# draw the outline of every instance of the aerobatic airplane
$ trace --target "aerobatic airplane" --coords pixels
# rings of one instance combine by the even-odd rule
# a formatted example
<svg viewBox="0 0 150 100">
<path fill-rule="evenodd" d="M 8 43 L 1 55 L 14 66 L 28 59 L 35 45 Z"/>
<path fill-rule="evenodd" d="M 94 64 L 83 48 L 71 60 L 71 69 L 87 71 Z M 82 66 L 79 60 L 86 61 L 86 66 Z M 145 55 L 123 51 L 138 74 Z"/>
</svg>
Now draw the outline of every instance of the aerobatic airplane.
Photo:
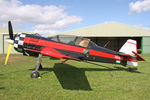
<svg viewBox="0 0 150 100">
<path fill-rule="evenodd" d="M 6 65 L 10 52 L 12 44 L 13 45 L 16 51 L 23 53 L 24 55 L 31 56 L 38 56 L 38 60 L 36 65 L 36 69 L 31 73 L 31 77 L 34 78 L 36 78 L 40 76 L 39 72 L 38 71 L 39 68 L 41 63 L 42 55 L 43 55 L 56 58 L 65 59 L 62 63 L 64 63 L 68 60 L 85 61 L 89 61 L 100 62 L 116 64 L 120 64 L 124 66 L 128 65 L 129 66 L 138 66 L 138 61 L 144 61 L 144 60 L 137 52 L 137 44 L 135 40 L 130 40 L 132 39 L 127 40 L 127 41 L 118 52 L 107 49 L 103 47 L 98 46 L 93 42 L 89 39 L 76 36 L 71 36 L 57 35 L 49 38 L 43 37 L 39 36 L 41 35 L 22 33 L 13 35 L 13 31 L 12 26 L 10 21 L 8 22 L 9 38 L 9 39 L 5 40 L 9 43 L 9 47 L 7 55 L 5 62 Z"/>
</svg>

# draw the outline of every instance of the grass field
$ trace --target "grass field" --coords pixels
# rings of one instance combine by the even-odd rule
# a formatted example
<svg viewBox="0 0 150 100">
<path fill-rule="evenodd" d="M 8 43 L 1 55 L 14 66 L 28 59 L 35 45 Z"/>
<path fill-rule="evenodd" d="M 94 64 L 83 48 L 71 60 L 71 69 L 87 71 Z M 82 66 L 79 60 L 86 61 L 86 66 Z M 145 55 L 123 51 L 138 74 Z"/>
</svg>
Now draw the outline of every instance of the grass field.
<svg viewBox="0 0 150 100">
<path fill-rule="evenodd" d="M 0 55 L 0 100 L 101 100 L 150 100 L 150 55 L 142 55 L 147 61 L 139 63 L 138 70 L 130 72 L 124 67 L 118 65 L 99 63 L 102 66 L 98 66 L 82 62 L 70 61 L 66 62 L 66 64 L 59 64 L 60 60 L 51 60 L 47 57 L 43 57 L 42 63 L 44 68 L 40 70 L 41 78 L 37 79 L 30 79 L 30 73 L 35 69 L 35 65 L 37 58 L 32 57 L 28 57 L 20 55 L 11 55 L 9 60 L 8 65 L 4 66 L 5 55 Z"/>
</svg>

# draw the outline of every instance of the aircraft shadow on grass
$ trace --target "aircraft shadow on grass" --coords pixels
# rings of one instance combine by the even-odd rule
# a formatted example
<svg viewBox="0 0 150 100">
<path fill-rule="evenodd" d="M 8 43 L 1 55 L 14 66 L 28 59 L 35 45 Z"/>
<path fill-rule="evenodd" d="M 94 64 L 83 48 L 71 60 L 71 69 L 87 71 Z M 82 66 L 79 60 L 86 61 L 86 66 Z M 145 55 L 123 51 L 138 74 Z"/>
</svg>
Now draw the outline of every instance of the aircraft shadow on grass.
<svg viewBox="0 0 150 100">
<path fill-rule="evenodd" d="M 5 89 L 4 87 L 0 87 L 0 90 Z"/>
<path fill-rule="evenodd" d="M 5 89 L 5 87 L 1 87 L 0 85 L 0 90 Z M 4 75 L 2 74 L 0 74 L 0 79 L 1 77 L 2 76 Z M 0 84 L 1 86 L 1 81 Z"/>
<path fill-rule="evenodd" d="M 91 91 L 92 89 L 89 83 L 85 74 L 85 71 L 124 71 L 122 70 L 128 71 L 127 69 L 119 67 L 110 68 L 106 66 L 98 64 L 95 65 L 99 66 L 104 67 L 106 68 L 78 68 L 74 66 L 68 64 L 64 64 L 56 63 L 55 64 L 53 68 L 44 68 L 40 70 L 42 71 L 53 71 L 55 74 L 60 84 L 61 84 L 62 88 L 72 90 L 84 90 Z M 131 71 L 134 73 L 140 73 L 142 72 L 135 71 Z M 41 73 L 41 75 L 47 73 L 47 72 L 43 73 Z"/>
</svg>

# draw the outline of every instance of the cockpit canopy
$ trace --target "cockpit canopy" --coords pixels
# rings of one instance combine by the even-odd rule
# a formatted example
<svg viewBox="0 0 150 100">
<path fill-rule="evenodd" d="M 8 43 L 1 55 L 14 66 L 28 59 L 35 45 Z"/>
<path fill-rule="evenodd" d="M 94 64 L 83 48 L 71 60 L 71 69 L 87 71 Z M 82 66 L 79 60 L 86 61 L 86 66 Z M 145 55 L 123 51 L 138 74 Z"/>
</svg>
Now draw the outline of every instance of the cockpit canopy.
<svg viewBox="0 0 150 100">
<path fill-rule="evenodd" d="M 57 42 L 65 43 L 66 44 L 79 46 L 87 48 L 91 47 L 91 45 L 95 45 L 96 47 L 96 44 L 91 41 L 89 40 L 91 39 L 76 36 L 62 35 L 55 35 L 57 36 L 49 37 L 49 39 L 54 41 Z"/>
</svg>

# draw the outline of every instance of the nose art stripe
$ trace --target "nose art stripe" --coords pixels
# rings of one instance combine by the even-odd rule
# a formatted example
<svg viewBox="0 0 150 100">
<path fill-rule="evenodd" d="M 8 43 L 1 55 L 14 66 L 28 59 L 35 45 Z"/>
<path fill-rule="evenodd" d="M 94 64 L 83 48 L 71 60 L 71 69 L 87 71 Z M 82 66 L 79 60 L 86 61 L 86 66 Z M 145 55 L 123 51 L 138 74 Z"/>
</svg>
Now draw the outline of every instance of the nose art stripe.
<svg viewBox="0 0 150 100">
<path fill-rule="evenodd" d="M 14 48 L 15 46 L 15 48 L 22 47 L 24 43 L 24 38 L 26 35 L 25 34 L 21 34 L 20 36 L 15 38 Z"/>
<path fill-rule="evenodd" d="M 14 44 L 14 47 L 17 48 L 18 48 L 18 44 Z"/>
<path fill-rule="evenodd" d="M 23 45 L 24 41 L 19 40 L 18 43 L 18 45 Z"/>
<path fill-rule="evenodd" d="M 20 37 L 19 40 L 24 41 L 24 37 Z"/>
<path fill-rule="evenodd" d="M 25 34 L 21 34 L 20 37 L 25 37 L 26 35 Z"/>
<path fill-rule="evenodd" d="M 19 40 L 19 37 L 16 37 L 15 40 Z"/>
</svg>

